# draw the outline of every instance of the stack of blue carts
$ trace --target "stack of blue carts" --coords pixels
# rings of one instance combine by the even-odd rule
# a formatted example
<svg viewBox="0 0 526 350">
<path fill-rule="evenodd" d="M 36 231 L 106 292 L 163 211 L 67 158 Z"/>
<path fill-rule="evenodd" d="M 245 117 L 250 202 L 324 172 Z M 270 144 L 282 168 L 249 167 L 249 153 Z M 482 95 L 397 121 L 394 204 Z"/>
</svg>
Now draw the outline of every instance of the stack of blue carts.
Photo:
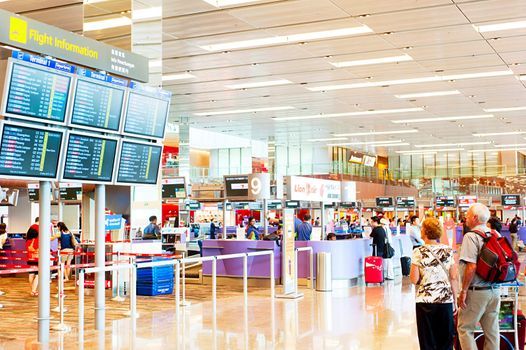
<svg viewBox="0 0 526 350">
<path fill-rule="evenodd" d="M 144 268 L 137 268 L 137 295 L 144 295 L 151 296 L 169 294 L 173 294 L 174 280 L 174 272 L 173 265 L 167 265 L 169 266 L 164 266 Z M 166 258 L 155 258 L 151 260 L 156 261 L 167 260 Z M 140 266 L 139 262 L 138 266 Z"/>
</svg>

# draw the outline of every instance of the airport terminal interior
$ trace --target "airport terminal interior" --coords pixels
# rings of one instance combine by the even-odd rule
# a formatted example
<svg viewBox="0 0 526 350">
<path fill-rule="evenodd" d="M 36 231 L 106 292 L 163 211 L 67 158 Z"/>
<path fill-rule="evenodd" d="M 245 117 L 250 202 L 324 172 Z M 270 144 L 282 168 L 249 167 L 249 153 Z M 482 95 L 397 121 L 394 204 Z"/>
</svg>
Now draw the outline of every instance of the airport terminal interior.
<svg viewBox="0 0 526 350">
<path fill-rule="evenodd" d="M 352 350 L 483 349 L 523 350 L 526 342 L 526 276 L 526 0 L 0 0 L 0 320 L 0 350 L 23 349 L 347 349 Z M 477 319 L 468 321 L 468 311 L 478 297 L 490 293 L 500 305 Z"/>
</svg>

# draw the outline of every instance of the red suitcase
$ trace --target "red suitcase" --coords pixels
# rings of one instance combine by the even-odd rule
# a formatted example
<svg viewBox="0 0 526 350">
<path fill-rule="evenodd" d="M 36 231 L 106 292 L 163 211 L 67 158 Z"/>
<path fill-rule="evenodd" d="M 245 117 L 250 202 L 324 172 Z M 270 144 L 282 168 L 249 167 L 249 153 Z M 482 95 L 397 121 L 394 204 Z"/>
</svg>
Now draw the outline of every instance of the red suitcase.
<svg viewBox="0 0 526 350">
<path fill-rule="evenodd" d="M 365 258 L 364 265 L 364 274 L 366 286 L 370 283 L 377 283 L 384 284 L 383 265 L 383 258 L 375 256 L 369 256 Z"/>
</svg>

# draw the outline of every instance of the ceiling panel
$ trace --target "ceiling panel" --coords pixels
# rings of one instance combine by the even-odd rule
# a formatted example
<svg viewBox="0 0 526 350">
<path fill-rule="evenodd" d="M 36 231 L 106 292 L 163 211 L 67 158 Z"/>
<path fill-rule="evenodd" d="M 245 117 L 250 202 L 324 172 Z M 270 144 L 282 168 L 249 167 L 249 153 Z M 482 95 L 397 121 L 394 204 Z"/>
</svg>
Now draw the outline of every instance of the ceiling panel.
<svg viewBox="0 0 526 350">
<path fill-rule="evenodd" d="M 179 17 L 163 20 L 163 31 L 177 38 L 181 39 L 193 37 L 226 33 L 255 29 L 252 26 L 232 16 L 226 12 L 219 11 L 192 15 L 194 16 Z"/>
<path fill-rule="evenodd" d="M 507 21 L 525 16 L 526 12 L 526 2 L 522 0 L 491 0 L 487 1 L 483 1 L 461 4 L 460 8 L 472 23 L 500 20 L 498 21 Z"/>
<path fill-rule="evenodd" d="M 407 0 L 385 1 L 374 1 L 352 0 L 331 0 L 336 4 L 347 11 L 354 16 L 357 15 L 361 15 L 378 13 L 389 12 L 397 12 L 402 10 L 406 10 L 418 8 L 431 7 L 439 5 L 447 5 L 451 4 L 451 0 Z"/>
</svg>

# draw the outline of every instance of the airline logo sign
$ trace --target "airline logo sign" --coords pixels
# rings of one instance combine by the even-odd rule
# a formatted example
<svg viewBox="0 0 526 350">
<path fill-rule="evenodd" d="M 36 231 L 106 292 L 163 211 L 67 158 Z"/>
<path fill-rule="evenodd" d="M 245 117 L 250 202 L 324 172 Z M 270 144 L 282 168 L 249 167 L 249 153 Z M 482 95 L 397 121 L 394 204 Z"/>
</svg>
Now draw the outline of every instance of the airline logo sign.
<svg viewBox="0 0 526 350">
<path fill-rule="evenodd" d="M 288 200 L 323 202 L 341 202 L 341 183 L 337 181 L 294 176 L 290 176 L 287 181 L 287 194 Z"/>
<path fill-rule="evenodd" d="M 116 48 L 89 38 L 12 13 L 4 10 L 0 10 L 0 23 L 7 23 L 0 27 L 0 44 L 16 47 L 25 50 L 47 55 L 70 62 L 115 74 L 143 82 L 147 82 L 149 73 L 148 61 L 146 57 L 130 52 Z"/>
</svg>

